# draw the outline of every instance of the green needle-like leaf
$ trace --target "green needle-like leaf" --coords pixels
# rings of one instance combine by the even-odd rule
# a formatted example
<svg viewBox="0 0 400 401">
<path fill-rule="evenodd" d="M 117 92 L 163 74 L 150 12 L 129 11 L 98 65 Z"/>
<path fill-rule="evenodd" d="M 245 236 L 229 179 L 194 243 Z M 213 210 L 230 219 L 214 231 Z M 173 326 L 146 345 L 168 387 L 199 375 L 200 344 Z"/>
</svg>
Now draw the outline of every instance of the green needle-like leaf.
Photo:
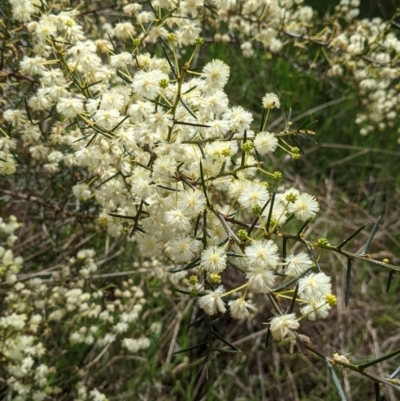
<svg viewBox="0 0 400 401">
<path fill-rule="evenodd" d="M 294 292 L 289 309 L 288 314 L 292 313 L 295 305 L 298 291 L 299 285 L 298 287 L 298 283 L 295 288 Z"/>
<path fill-rule="evenodd" d="M 243 167 L 245 162 L 246 154 L 247 153 L 243 150 L 242 149 L 241 162 L 241 167 Z M 247 139 L 247 130 L 244 131 L 244 136 L 242 144 L 244 145 L 246 143 Z"/>
<path fill-rule="evenodd" d="M 380 383 L 376 382 L 374 383 L 375 395 L 375 400 L 377 401 L 381 401 L 380 392 Z"/>
<path fill-rule="evenodd" d="M 129 84 L 133 83 L 132 82 L 132 79 L 128 76 L 119 70 L 117 70 L 116 73 L 120 78 Z M 93 84 L 88 85 L 82 89 L 87 89 L 91 86 L 100 82 L 102 82 L 103 81 L 99 81 Z"/>
<path fill-rule="evenodd" d="M 207 316 L 208 315 L 204 314 L 202 315 L 193 321 L 193 322 L 186 326 L 186 328 L 189 328 L 196 325 L 197 324 L 205 320 Z"/>
<path fill-rule="evenodd" d="M 353 233 L 346 239 L 340 244 L 337 247 L 337 249 L 340 249 L 346 244 L 350 241 L 359 233 L 365 228 L 365 224 L 362 226 Z"/>
<path fill-rule="evenodd" d="M 108 213 L 109 216 L 120 218 L 127 219 L 135 220 L 136 218 L 135 216 L 131 216 L 123 215 L 112 213 Z"/>
<path fill-rule="evenodd" d="M 269 231 L 272 215 L 273 208 L 276 194 L 276 192 L 274 191 L 271 198 L 270 208 L 269 211 L 266 225 L 266 229 L 267 233 Z"/>
<path fill-rule="evenodd" d="M 357 368 L 362 369 L 364 369 L 370 366 L 372 366 L 376 364 L 391 358 L 399 354 L 400 354 L 400 349 L 397 350 L 391 353 L 376 359 L 363 364 L 357 365 Z"/>
<path fill-rule="evenodd" d="M 210 127 L 211 126 L 202 124 L 186 122 L 182 121 L 176 121 L 175 119 L 174 123 L 180 125 L 184 125 L 197 127 L 210 128 Z"/>
<path fill-rule="evenodd" d="M 219 14 L 210 6 L 206 4 L 204 4 L 204 7 L 207 9 L 213 14 L 218 17 L 219 17 Z"/>
<path fill-rule="evenodd" d="M 392 279 L 394 272 L 392 269 L 389 273 L 386 286 L 386 292 L 389 292 L 390 287 Z"/>
<path fill-rule="evenodd" d="M 379 216 L 373 227 L 373 228 L 370 234 L 366 244 L 365 245 L 364 249 L 362 253 L 365 254 L 366 254 L 368 250 L 374 236 L 378 228 L 379 222 L 380 224 L 381 216 Z"/>
<path fill-rule="evenodd" d="M 207 206 L 211 205 L 210 204 L 207 194 L 207 190 L 205 184 L 204 175 L 203 170 L 202 163 L 200 160 L 200 174 L 202 187 L 204 195 L 206 199 Z"/>
<path fill-rule="evenodd" d="M 183 100 L 180 96 L 179 98 L 180 103 L 181 102 L 184 107 L 195 120 L 197 120 L 197 117 L 189 107 Z"/>
<path fill-rule="evenodd" d="M 263 127 L 267 112 L 268 111 L 264 108 L 262 108 L 262 115 L 261 117 L 259 131 L 261 132 Z"/>
<path fill-rule="evenodd" d="M 259 216 L 257 216 L 253 222 L 249 230 L 248 229 L 249 236 L 257 223 L 259 219 Z M 261 215 L 270 202 L 270 200 L 268 200 L 265 204 L 261 210 L 260 215 Z"/>
<path fill-rule="evenodd" d="M 196 85 L 192 87 L 187 90 L 188 91 L 183 92 L 183 94 L 187 94 L 196 89 L 197 87 L 197 85 Z"/>
<path fill-rule="evenodd" d="M 265 345 L 266 350 L 269 346 L 271 338 L 270 326 L 268 326 L 268 328 L 265 344 Z"/>
<path fill-rule="evenodd" d="M 224 161 L 218 174 L 217 175 L 223 174 L 224 171 L 226 166 L 226 161 Z"/>
<path fill-rule="evenodd" d="M 303 232 L 309 223 L 310 223 L 311 219 L 311 218 L 307 220 L 303 223 L 303 224 L 298 231 L 297 236 L 300 237 L 300 236 Z"/>
<path fill-rule="evenodd" d="M 191 347 L 181 350 L 174 352 L 175 355 L 187 352 L 192 350 L 203 346 L 207 344 L 208 342 L 209 341 L 204 341 L 200 343 Z"/>
<path fill-rule="evenodd" d="M 297 139 L 295 135 L 293 135 L 293 139 L 300 151 L 304 156 L 305 154 L 305 153 Z"/>
<path fill-rule="evenodd" d="M 313 270 L 314 269 L 310 268 L 306 270 L 302 273 L 302 274 L 295 278 L 287 282 L 280 286 L 273 289 L 273 292 L 278 292 L 290 287 L 294 284 L 301 278 L 305 276 Z"/>
<path fill-rule="evenodd" d="M 312 261 L 313 261 L 319 272 L 321 272 L 321 269 L 317 260 L 310 246 L 307 242 L 304 241 L 303 243 L 305 247 L 306 247 L 310 257 Z"/>
<path fill-rule="evenodd" d="M 128 115 L 126 116 L 115 126 L 110 130 L 113 131 L 114 131 L 121 126 L 122 123 L 127 120 L 130 116 Z"/>
<path fill-rule="evenodd" d="M 161 44 L 162 49 L 169 65 L 173 74 L 174 74 L 175 78 L 177 78 L 177 74 L 171 61 L 166 50 L 167 47 L 171 52 L 167 44 L 162 37 L 160 38 L 162 43 Z"/>
<path fill-rule="evenodd" d="M 181 293 L 186 295 L 190 295 L 190 292 L 189 291 L 185 291 L 175 288 L 174 287 L 174 291 L 179 292 L 177 293 Z"/>
<path fill-rule="evenodd" d="M 200 257 L 198 257 L 190 263 L 181 268 L 176 268 L 169 271 L 172 273 L 174 273 L 182 271 L 188 270 L 195 267 L 200 264 Z"/>
<path fill-rule="evenodd" d="M 285 262 L 287 253 L 287 240 L 284 238 L 282 238 L 282 258 L 283 262 Z"/>
<path fill-rule="evenodd" d="M 351 291 L 351 277 L 352 261 L 349 257 L 348 259 L 347 268 L 346 280 L 345 295 L 345 305 L 347 308 L 349 300 Z"/>
<path fill-rule="evenodd" d="M 216 348 L 218 349 L 214 349 L 214 351 L 222 353 L 232 354 L 237 353 L 242 351 L 239 350 L 234 350 L 230 349 L 228 350 L 224 349 L 220 349 Z"/>
<path fill-rule="evenodd" d="M 198 216 L 196 221 L 194 233 L 194 237 L 198 236 L 197 235 L 197 230 L 198 232 L 201 216 L 201 214 L 198 215 L 200 216 Z"/>
<path fill-rule="evenodd" d="M 211 331 L 214 336 L 215 336 L 226 345 L 231 348 L 231 350 L 235 351 L 236 352 L 242 352 L 239 349 L 230 343 L 216 332 L 212 327 L 211 330 Z"/>
</svg>

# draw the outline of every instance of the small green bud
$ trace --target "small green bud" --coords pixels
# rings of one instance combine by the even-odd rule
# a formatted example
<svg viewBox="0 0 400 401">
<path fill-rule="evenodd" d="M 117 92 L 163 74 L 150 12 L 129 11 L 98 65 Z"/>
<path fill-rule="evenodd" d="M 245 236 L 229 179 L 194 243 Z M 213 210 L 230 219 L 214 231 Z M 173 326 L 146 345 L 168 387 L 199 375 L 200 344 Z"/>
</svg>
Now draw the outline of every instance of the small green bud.
<svg viewBox="0 0 400 401">
<path fill-rule="evenodd" d="M 270 225 L 273 227 L 277 227 L 278 225 L 278 221 L 275 219 L 271 219 Z"/>
<path fill-rule="evenodd" d="M 319 246 L 329 246 L 329 243 L 327 239 L 322 237 L 323 238 L 319 238 L 317 242 Z"/>
<path fill-rule="evenodd" d="M 167 36 L 167 41 L 171 43 L 177 42 L 177 38 L 178 39 L 176 34 L 174 33 L 169 33 Z"/>
<path fill-rule="evenodd" d="M 299 160 L 301 157 L 301 155 L 297 153 L 296 154 L 292 154 L 292 159 L 295 160 Z"/>
<path fill-rule="evenodd" d="M 136 38 L 134 39 L 133 40 L 133 44 L 135 47 L 139 47 L 141 42 L 140 43 L 140 39 Z"/>
<path fill-rule="evenodd" d="M 198 291 L 196 289 L 192 289 L 190 292 L 190 297 L 192 298 L 196 298 L 198 295 Z"/>
<path fill-rule="evenodd" d="M 161 79 L 159 83 L 160 87 L 164 89 L 168 87 L 169 83 L 170 82 L 166 79 Z"/>
<path fill-rule="evenodd" d="M 290 203 L 295 203 L 297 199 L 297 195 L 294 193 L 288 193 L 286 196 L 286 200 Z"/>
<path fill-rule="evenodd" d="M 262 210 L 261 206 L 257 205 L 256 205 L 252 208 L 252 212 L 256 215 L 260 215 Z"/>
<path fill-rule="evenodd" d="M 248 237 L 248 235 L 247 230 L 243 229 L 241 229 L 237 231 L 237 235 L 240 240 L 245 241 Z"/>
<path fill-rule="evenodd" d="M 337 300 L 336 296 L 332 294 L 327 294 L 329 295 L 326 295 L 325 299 L 327 303 L 331 306 L 333 306 L 337 304 Z"/>
<path fill-rule="evenodd" d="M 213 284 L 220 284 L 221 282 L 221 276 L 217 273 L 210 273 L 209 276 L 210 282 Z"/>
<path fill-rule="evenodd" d="M 204 44 L 204 40 L 203 38 L 199 36 L 199 38 L 198 36 L 195 40 L 195 45 L 198 46 L 202 46 Z"/>
<path fill-rule="evenodd" d="M 247 153 L 251 151 L 254 147 L 254 146 L 253 142 L 250 141 L 248 142 L 243 143 L 242 148 L 243 151 Z"/>
<path fill-rule="evenodd" d="M 104 228 L 108 226 L 108 220 L 107 216 L 100 216 L 97 221 L 100 227 Z"/>
<path fill-rule="evenodd" d="M 70 18 L 66 19 L 64 23 L 68 28 L 72 28 L 75 24 L 74 20 Z"/>
<path fill-rule="evenodd" d="M 278 171 L 277 171 L 273 173 L 273 178 L 276 180 L 280 180 L 278 179 L 282 178 L 282 173 Z"/>
<path fill-rule="evenodd" d="M 222 153 L 223 156 L 227 157 L 231 155 L 231 150 L 228 146 L 228 148 L 224 148 L 221 153 Z"/>
<path fill-rule="evenodd" d="M 188 281 L 190 285 L 194 285 L 198 283 L 198 277 L 195 275 L 191 275 L 188 280 Z"/>
<path fill-rule="evenodd" d="M 264 188 L 268 190 L 269 189 L 269 185 L 268 182 L 264 181 L 262 182 L 261 183 L 261 184 Z"/>
</svg>

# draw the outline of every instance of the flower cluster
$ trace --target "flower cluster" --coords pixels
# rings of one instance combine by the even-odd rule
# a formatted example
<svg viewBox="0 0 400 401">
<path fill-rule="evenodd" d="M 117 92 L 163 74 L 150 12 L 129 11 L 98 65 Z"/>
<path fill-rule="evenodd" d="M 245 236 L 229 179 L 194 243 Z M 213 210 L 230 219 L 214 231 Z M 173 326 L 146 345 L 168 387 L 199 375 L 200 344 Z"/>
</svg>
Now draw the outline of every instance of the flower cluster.
<svg viewBox="0 0 400 401">
<path fill-rule="evenodd" d="M 106 290 L 94 290 L 94 286 L 88 287 L 87 277 L 97 270 L 94 251 L 89 249 L 80 251 L 64 265 L 53 271 L 50 280 L 43 280 L 36 273 L 31 274 L 23 280 L 21 274 L 24 264 L 22 258 L 14 255 L 9 246 L 16 243 L 18 239 L 14 232 L 20 225 L 12 215 L 8 222 L 0 220 L 0 265 L 2 288 L 0 294 L 2 301 L 0 316 L 0 336 L 2 340 L 0 351 L 2 358 L 2 377 L 6 376 L 9 395 L 16 401 L 32 400 L 37 401 L 45 400 L 48 396 L 57 397 L 63 390 L 60 386 L 50 384 L 57 373 L 57 362 L 59 358 L 59 348 L 63 349 L 64 356 L 70 352 L 74 354 L 74 344 L 84 344 L 100 351 L 111 346 L 127 349 L 131 353 L 136 354 L 150 346 L 150 338 L 137 329 L 136 322 L 141 314 L 146 303 L 143 292 L 140 288 L 134 285 L 132 280 L 123 281 L 120 288 L 114 286 L 111 300 Z M 69 391 L 75 400 L 105 400 L 106 396 L 95 388 L 90 389 L 91 382 L 76 381 L 76 388 Z"/>
<path fill-rule="evenodd" d="M 266 7 L 260 0 L 230 2 L 218 14 L 218 23 L 214 20 L 215 14 L 209 16 L 209 23 L 213 26 L 218 25 L 214 39 L 222 41 L 239 41 L 244 57 L 252 57 L 255 46 L 260 45 L 270 53 L 278 56 L 285 51 L 285 58 L 291 47 L 296 48 L 294 64 L 301 68 L 297 62 L 303 49 L 306 58 L 314 60 L 310 68 L 319 70 L 323 68 L 326 79 L 341 80 L 354 87 L 361 100 L 362 111 L 356 116 L 356 122 L 360 127 L 360 135 L 367 135 L 372 132 L 397 129 L 400 135 L 398 119 L 400 101 L 398 87 L 398 61 L 400 49 L 400 40 L 394 31 L 391 20 L 385 21 L 380 18 L 366 19 L 358 19 L 360 0 L 341 0 L 332 14 L 327 13 L 320 23 L 316 12 L 309 5 L 303 5 L 303 0 L 269 1 Z M 315 54 L 310 56 L 310 50 Z"/>
<path fill-rule="evenodd" d="M 152 2 L 158 14 L 136 2 L 123 8 L 126 17 L 86 31 L 82 21 L 89 17 L 60 1 L 48 8 L 44 2 L 31 0 L 9 0 L 12 16 L 31 37 L 32 45 L 24 50 L 18 66 L 18 77 L 30 82 L 26 103 L 6 98 L 7 109 L 3 112 L 0 145 L 0 175 L 16 174 L 18 161 L 27 171 L 31 168 L 55 180 L 72 171 L 75 178 L 64 207 L 53 206 L 75 217 L 88 210 L 96 223 L 89 227 L 97 234 L 106 233 L 108 238 L 127 237 L 127 244 L 147 260 L 142 266 L 194 297 L 206 317 L 228 312 L 235 320 L 249 317 L 265 294 L 271 301 L 274 316 L 269 324 L 273 339 L 294 341 L 299 334 L 301 316 L 313 320 L 326 318 L 335 301 L 329 277 L 323 273 L 309 245 L 295 254 L 290 248 L 291 241 L 303 242 L 303 229 L 319 212 L 319 203 L 314 196 L 278 182 L 280 171 L 269 172 L 267 166 L 272 152 L 281 151 L 298 160 L 300 150 L 290 142 L 296 132 L 288 123 L 281 131 L 269 132 L 268 119 L 280 106 L 280 99 L 276 93 L 267 93 L 260 102 L 262 117 L 256 126 L 250 112 L 240 106 L 231 104 L 224 89 L 230 75 L 230 67 L 220 60 L 211 60 L 201 67 L 196 65 L 196 57 L 204 41 L 198 11 L 205 4 L 201 1 L 176 3 L 167 1 Z M 3 352 L 10 391 L 16 400 L 43 399 L 49 394 L 55 396 L 62 390 L 49 384 L 57 368 L 50 349 L 41 341 L 63 331 L 60 344 L 68 350 L 85 346 L 104 353 L 113 348 L 136 354 L 150 347 L 150 337 L 139 326 L 138 321 L 147 303 L 143 290 L 131 279 L 99 289 L 93 281 L 99 269 L 94 249 L 81 249 L 48 274 L 48 281 L 33 274 L 21 279 L 23 261 L 9 249 L 17 239 L 13 233 L 19 224 L 12 217 L 8 223 L 0 222 L 0 231 L 8 235 L 0 249 L 0 280 L 5 286 L 5 307 L 0 316 L 0 331 L 5 340 Z M 316 38 L 309 33 L 314 11 L 300 1 L 270 1 L 266 7 L 255 1 L 214 2 L 219 20 L 207 8 L 204 15 L 204 26 L 222 29 L 223 21 L 231 32 L 238 32 L 244 55 L 251 56 L 253 43 L 261 43 L 269 52 L 278 53 L 286 46 L 286 38 L 318 42 L 329 49 L 331 66 L 327 73 L 330 78 L 352 75 L 368 102 L 368 117 L 357 116 L 367 134 L 376 123 L 383 130 L 395 117 L 399 98 L 393 87 L 396 77 L 392 63 L 400 44 L 381 21 L 356 21 L 357 1 L 342 2 L 335 15 L 350 22 L 346 31 L 327 29 Z M 103 400 L 106 396 L 77 374 L 72 393 L 76 400 Z M 295 308 L 288 313 L 273 300 L 292 300 Z M 302 228 L 297 236 L 286 234 L 287 227 Z M 164 266 L 172 267 L 177 273 L 172 279 Z M 237 14 L 239 7 L 248 18 L 244 19 Z"/>
<path fill-rule="evenodd" d="M 264 158 L 280 147 L 294 158 L 298 158 L 298 149 L 290 145 L 284 137 L 294 134 L 287 129 L 277 134 L 265 130 L 270 109 L 280 108 L 279 96 L 268 92 L 261 101 L 267 113 L 259 132 L 252 131 L 253 115 L 239 106 L 231 106 L 224 89 L 229 77 L 229 67 L 221 60 L 212 60 L 198 72 L 190 65 L 203 40 L 198 37 L 200 29 L 193 20 L 178 20 L 168 16 L 171 32 L 150 24 L 147 29 L 141 22 L 155 20 L 140 6 L 126 6 L 125 10 L 138 24 L 122 23 L 104 28 L 117 43 L 123 43 L 121 50 L 108 39 L 89 40 L 78 23 L 76 12 L 60 8 L 29 17 L 20 14 L 14 2 L 14 18 L 26 22 L 34 40 L 33 50 L 20 63 L 21 72 L 34 78 L 40 85 L 27 101 L 27 110 L 8 109 L 3 117 L 12 127 L 12 137 L 21 139 L 30 152 L 34 162 L 40 164 L 50 174 L 56 174 L 63 168 L 79 168 L 86 177 L 74 186 L 72 192 L 80 203 L 91 201 L 102 207 L 97 222 L 113 237 L 130 231 L 130 240 L 135 241 L 142 256 L 164 260 L 168 258 L 176 264 L 188 264 L 205 276 L 194 290 L 200 297 L 200 306 L 210 315 L 227 310 L 222 297 L 227 295 L 223 287 L 209 288 L 209 282 L 217 284 L 221 282 L 228 266 L 242 266 L 248 293 L 267 294 L 273 290 L 277 273 L 291 276 L 303 273 L 303 268 L 288 268 L 294 261 L 280 262 L 278 245 L 270 237 L 293 217 L 304 223 L 314 218 L 319 209 L 318 201 L 311 195 L 286 187 L 269 191 L 271 184 L 261 179 L 267 174 L 263 167 Z M 109 317 L 107 311 L 100 312 L 92 294 L 85 292 L 80 284 L 73 288 L 55 287 L 50 300 L 51 305 L 65 305 L 50 313 L 51 320 L 60 320 L 68 312 L 75 311 L 107 321 Z M 83 279 L 89 278 L 96 270 L 92 251 L 82 251 L 77 254 L 78 274 Z M 141 51 L 141 43 L 156 43 L 160 35 L 168 43 L 165 59 Z M 93 343 L 97 326 L 88 326 L 70 334 L 74 343 Z M 236 317 L 247 316 L 248 304 L 244 296 L 231 302 L 231 313 Z M 136 314 L 135 309 L 112 328 L 113 334 L 123 333 Z M 247 234 L 247 242 L 237 238 L 238 222 L 248 226 L 255 217 L 258 221 Z M 180 63 L 182 48 L 193 43 L 196 49 L 184 64 Z M 44 119 L 48 133 L 46 142 L 41 139 Z M 178 10 L 183 16 L 195 12 L 182 6 Z M 275 34 L 269 43 L 279 47 Z M 305 13 L 300 14 L 295 20 L 306 21 Z M 58 114 L 57 120 L 52 117 L 55 110 Z M 68 265 L 62 273 L 69 274 Z M 271 175 L 279 179 L 280 172 Z"/>
<path fill-rule="evenodd" d="M 23 258 L 15 256 L 10 248 L 18 239 L 14 232 L 19 228 L 19 224 L 14 216 L 10 216 L 8 223 L 0 218 L 0 280 L 2 284 L 2 308 L 0 314 L 0 336 L 2 340 L 0 350 L 3 360 L 3 368 L 7 373 L 7 384 L 10 389 L 10 394 L 14 394 L 13 400 L 22 401 L 29 399 L 42 401 L 54 390 L 56 395 L 58 390 L 47 387 L 47 382 L 54 369 L 44 362 L 46 351 L 44 344 L 36 334 L 43 318 L 41 313 L 37 309 L 31 308 L 29 301 L 33 294 L 41 292 L 40 283 L 34 280 L 30 281 L 27 285 L 18 281 L 17 276 L 23 266 Z M 37 363 L 42 358 L 42 362 Z"/>
</svg>

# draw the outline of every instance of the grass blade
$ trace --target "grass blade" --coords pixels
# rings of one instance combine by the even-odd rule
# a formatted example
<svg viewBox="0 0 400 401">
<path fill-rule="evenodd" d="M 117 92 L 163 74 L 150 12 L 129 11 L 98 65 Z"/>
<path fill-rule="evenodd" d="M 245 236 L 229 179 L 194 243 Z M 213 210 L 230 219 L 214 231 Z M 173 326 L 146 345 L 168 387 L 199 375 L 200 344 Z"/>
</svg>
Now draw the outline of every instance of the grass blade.
<svg viewBox="0 0 400 401">
<path fill-rule="evenodd" d="M 390 375 L 389 379 L 394 379 L 400 372 L 400 366 Z"/>
<path fill-rule="evenodd" d="M 331 375 L 333 382 L 334 383 L 341 401 L 347 401 L 345 394 L 338 378 L 332 364 L 328 361 L 327 362 L 328 369 Z"/>
</svg>

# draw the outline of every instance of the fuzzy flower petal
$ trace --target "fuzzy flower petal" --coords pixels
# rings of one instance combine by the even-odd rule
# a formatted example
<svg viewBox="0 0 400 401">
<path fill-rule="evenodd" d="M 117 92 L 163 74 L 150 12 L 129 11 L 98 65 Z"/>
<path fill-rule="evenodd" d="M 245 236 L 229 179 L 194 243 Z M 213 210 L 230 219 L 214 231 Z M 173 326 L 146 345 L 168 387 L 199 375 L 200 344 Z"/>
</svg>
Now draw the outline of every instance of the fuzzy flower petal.
<svg viewBox="0 0 400 401">
<path fill-rule="evenodd" d="M 224 286 L 220 286 L 214 291 L 206 291 L 207 295 L 205 295 L 199 298 L 199 306 L 209 315 L 215 315 L 218 311 L 222 313 L 226 313 L 226 308 L 224 303 L 221 297 L 225 291 Z"/>
<path fill-rule="evenodd" d="M 283 315 L 272 318 L 270 325 L 270 330 L 273 338 L 278 341 L 283 340 L 287 337 L 290 339 L 294 337 L 293 330 L 297 330 L 299 327 L 299 323 L 296 319 L 295 312 L 290 314 Z"/>
</svg>

